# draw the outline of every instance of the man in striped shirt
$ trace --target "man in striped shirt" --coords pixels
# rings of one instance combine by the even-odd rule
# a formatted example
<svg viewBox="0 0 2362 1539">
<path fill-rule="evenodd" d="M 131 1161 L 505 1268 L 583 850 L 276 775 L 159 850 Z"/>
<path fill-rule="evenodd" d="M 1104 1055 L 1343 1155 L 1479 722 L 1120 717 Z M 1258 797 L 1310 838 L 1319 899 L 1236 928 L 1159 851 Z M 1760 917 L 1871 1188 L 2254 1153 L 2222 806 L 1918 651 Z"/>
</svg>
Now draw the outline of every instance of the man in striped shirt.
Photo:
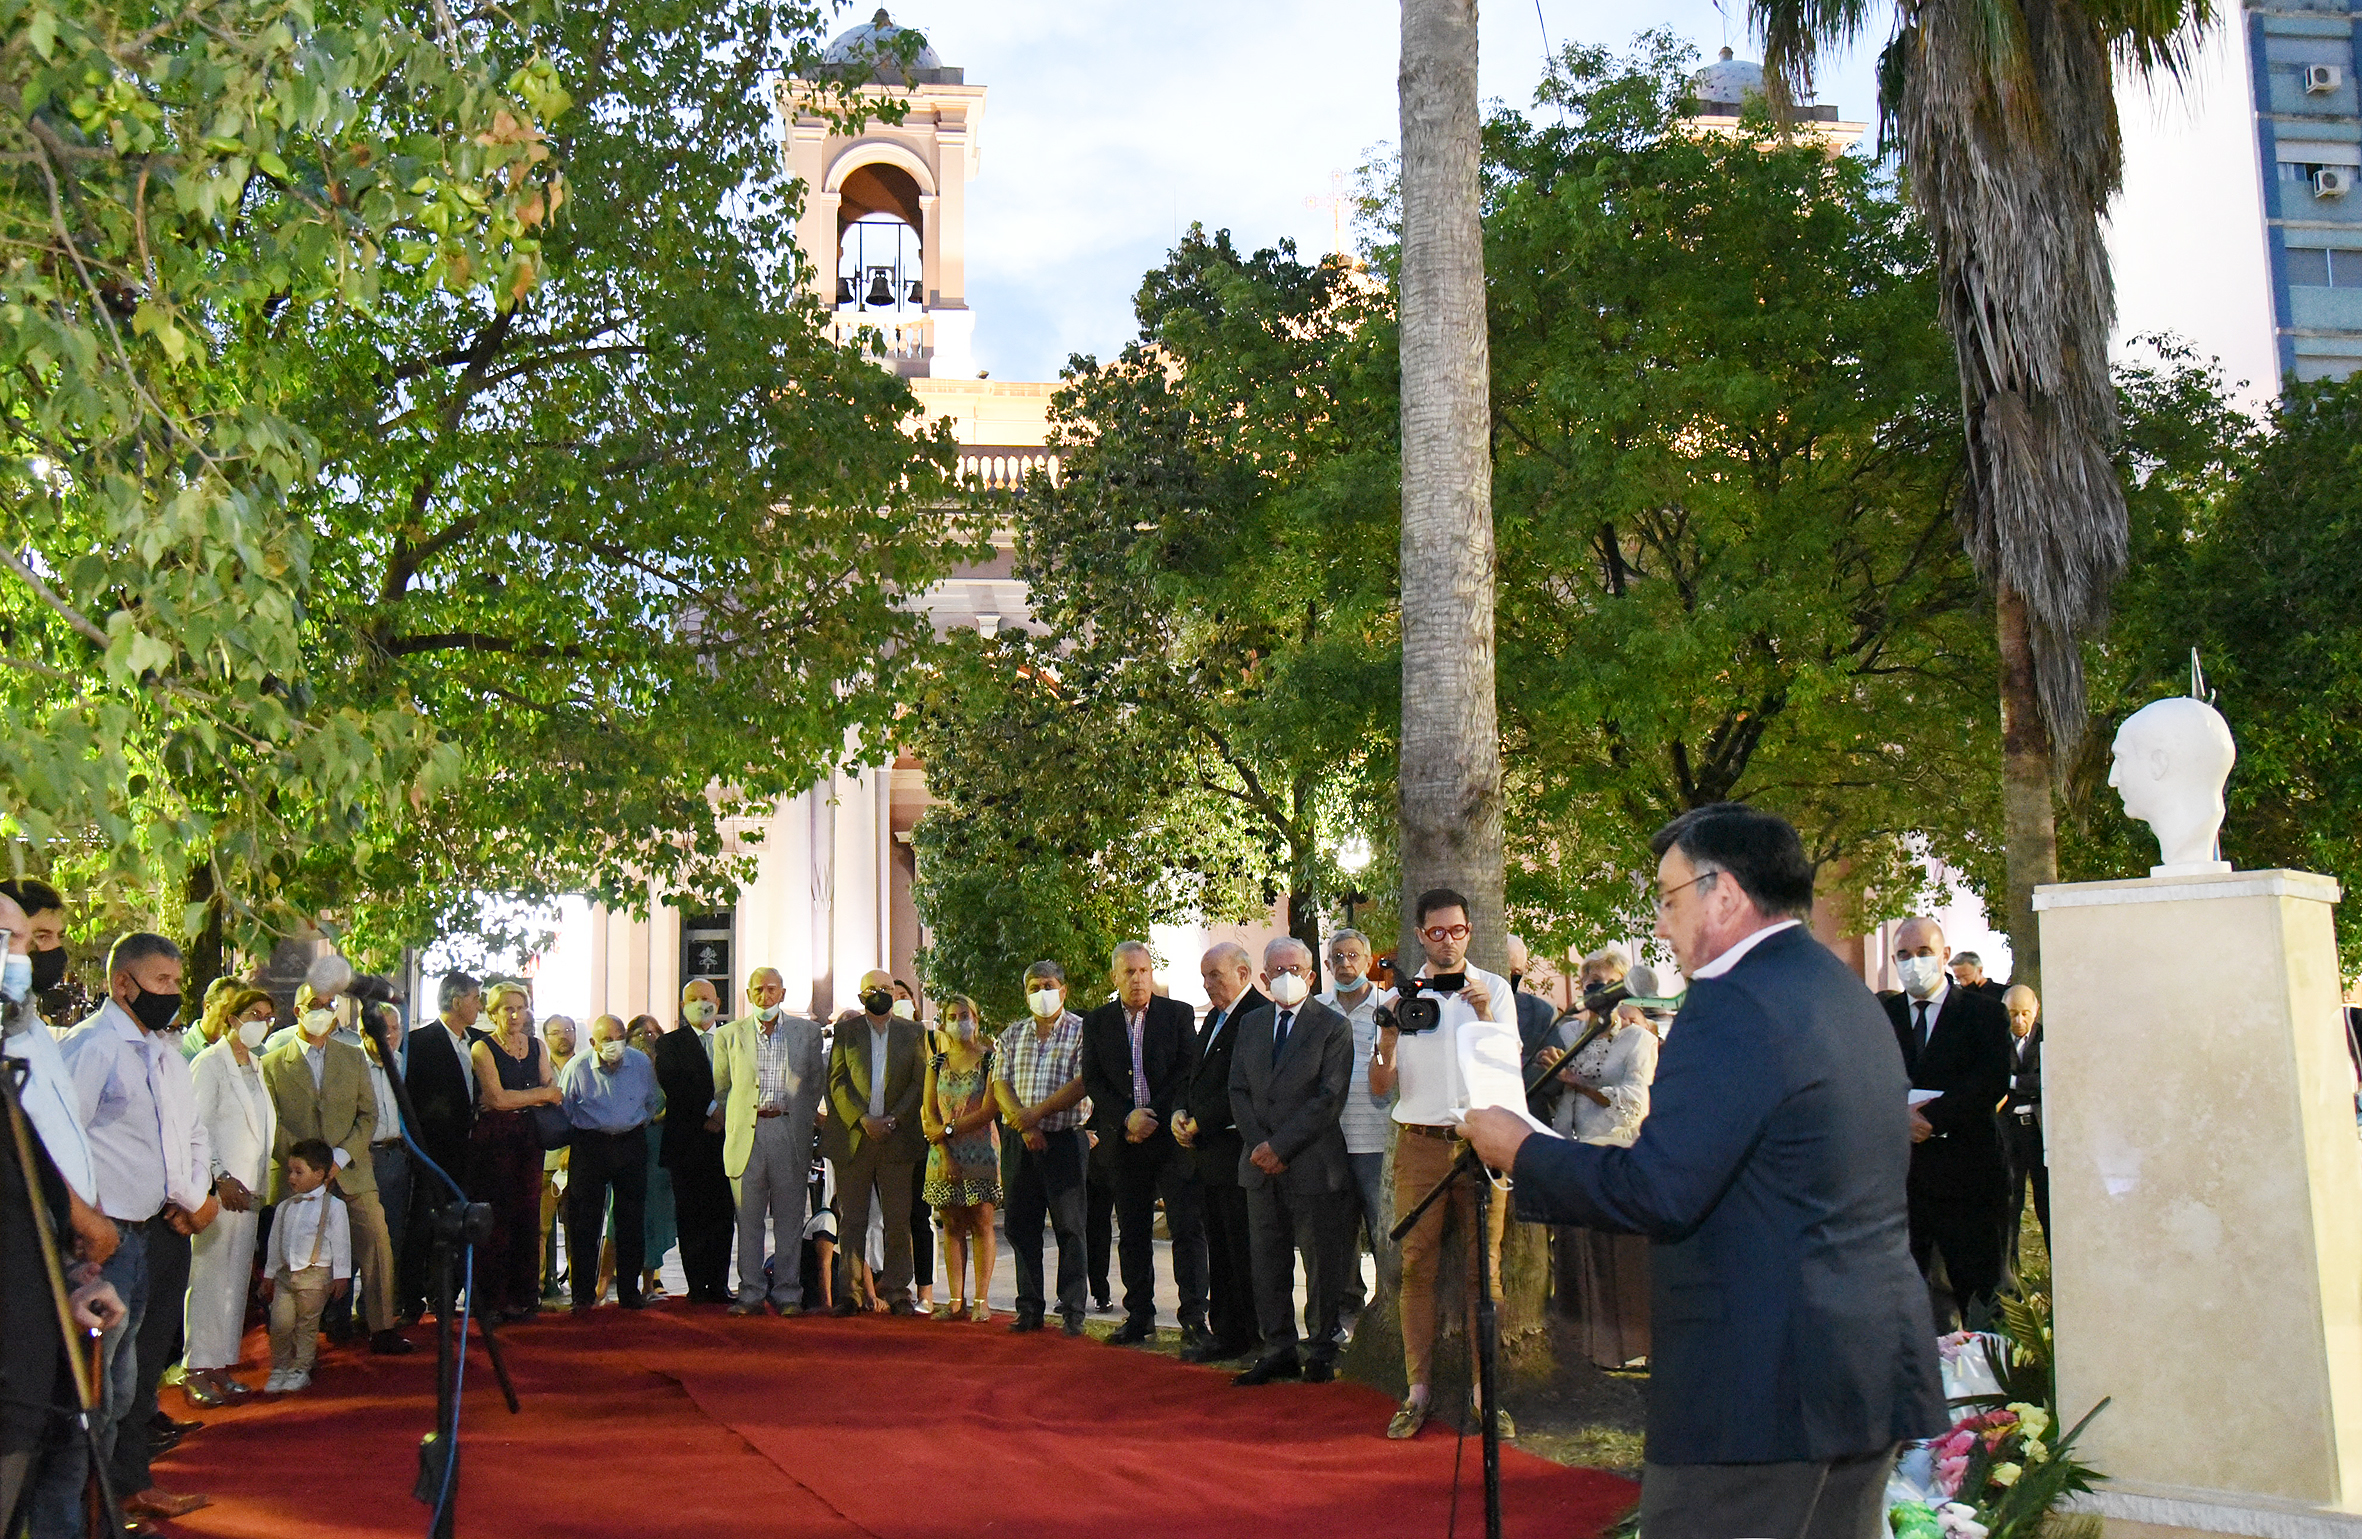
<svg viewBox="0 0 2362 1539">
<path fill-rule="evenodd" d="M 1040 1331 L 1046 1319 L 1042 1254 L 1044 1218 L 1055 1228 L 1059 1253 L 1057 1299 L 1066 1336 L 1081 1336 L 1086 1300 L 1084 1192 L 1087 1148 L 1083 1129 L 1091 1110 L 1082 1082 L 1083 1022 L 1065 1007 L 1065 976 L 1058 962 L 1043 960 L 1028 968 L 1024 984 L 1030 1018 L 1012 1025 L 1001 1036 L 993 1070 L 993 1091 L 1010 1135 L 1020 1141 L 1010 1160 L 1004 1203 L 1007 1232 L 1018 1278 L 1015 1332 Z"/>
</svg>

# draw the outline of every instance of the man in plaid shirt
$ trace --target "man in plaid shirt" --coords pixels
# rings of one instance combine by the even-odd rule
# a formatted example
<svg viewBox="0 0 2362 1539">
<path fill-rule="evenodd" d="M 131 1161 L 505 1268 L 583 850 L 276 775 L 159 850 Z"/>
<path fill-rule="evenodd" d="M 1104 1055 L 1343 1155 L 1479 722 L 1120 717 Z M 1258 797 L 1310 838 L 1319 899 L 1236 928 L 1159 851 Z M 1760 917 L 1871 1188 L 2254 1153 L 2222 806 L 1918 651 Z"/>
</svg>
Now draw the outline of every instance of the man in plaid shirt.
<svg viewBox="0 0 2362 1539">
<path fill-rule="evenodd" d="M 1039 1331 L 1046 1322 L 1042 1252 L 1045 1215 L 1056 1231 L 1058 1248 L 1058 1304 L 1066 1336 L 1081 1337 L 1086 1303 L 1085 1220 L 1086 1122 L 1090 1113 L 1081 1075 L 1083 1028 L 1081 1017 L 1065 1008 L 1065 976 L 1058 962 L 1043 960 L 1028 968 L 1024 984 L 1031 1019 L 1014 1024 L 1002 1034 L 993 1073 L 993 1088 L 1004 1122 L 1018 1142 L 1009 1164 L 1003 1210 L 1017 1275 L 1016 1333 Z"/>
</svg>

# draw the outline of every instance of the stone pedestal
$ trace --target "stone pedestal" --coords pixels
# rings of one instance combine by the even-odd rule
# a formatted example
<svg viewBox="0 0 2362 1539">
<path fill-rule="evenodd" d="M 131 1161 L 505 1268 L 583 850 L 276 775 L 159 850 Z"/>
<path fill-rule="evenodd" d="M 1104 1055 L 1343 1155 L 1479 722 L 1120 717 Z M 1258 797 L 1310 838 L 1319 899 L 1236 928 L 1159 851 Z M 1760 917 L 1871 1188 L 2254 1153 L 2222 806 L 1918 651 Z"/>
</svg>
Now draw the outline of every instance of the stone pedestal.
<svg viewBox="0 0 2362 1539">
<path fill-rule="evenodd" d="M 2362 1154 L 2357 1148 L 2353 1071 L 2344 1046 L 2330 879 L 2292 870 L 2048 886 L 2036 891 L 2044 974 L 2046 1142 L 2050 1169 L 2060 1411 L 2070 1421 L 2111 1395 L 2080 1447 L 2110 1481 L 2084 1508 L 2102 1513 L 2119 1539 L 2177 1529 L 2295 1539 L 2362 1539 Z"/>
</svg>

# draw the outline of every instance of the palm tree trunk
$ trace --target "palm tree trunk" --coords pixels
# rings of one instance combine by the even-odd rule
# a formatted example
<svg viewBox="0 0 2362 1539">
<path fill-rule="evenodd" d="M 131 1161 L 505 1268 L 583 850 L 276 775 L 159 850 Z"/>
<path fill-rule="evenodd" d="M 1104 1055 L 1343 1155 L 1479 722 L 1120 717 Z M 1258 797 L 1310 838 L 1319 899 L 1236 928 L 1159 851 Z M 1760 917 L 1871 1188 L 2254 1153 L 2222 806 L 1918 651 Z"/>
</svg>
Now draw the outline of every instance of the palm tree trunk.
<svg viewBox="0 0 2362 1539">
<path fill-rule="evenodd" d="M 2052 796 L 2052 738 L 2042 710 L 2034 646 L 2026 602 L 2004 582 L 1997 587 L 1996 610 L 1999 652 L 2007 906 L 2006 923 L 2013 949 L 2011 981 L 2040 991 L 2040 943 L 2032 902 L 2035 887 L 2057 881 L 2057 849 Z"/>
<path fill-rule="evenodd" d="M 1403 657 L 1399 817 L 1403 888 L 1403 958 L 1414 959 L 1415 895 L 1431 886 L 1452 886 L 1471 900 L 1472 960 L 1499 971 L 1506 967 L 1500 750 L 1495 686 L 1495 547 L 1490 495 L 1489 349 L 1479 190 L 1478 30 L 1474 0 L 1403 0 L 1400 77 L 1403 231 L 1400 291 L 1402 460 L 1401 567 Z M 1547 1249 L 1536 1226 L 1513 1224 L 1503 1254 L 1500 1335 L 1504 1363 L 1528 1373 L 1547 1372 Z M 1357 1331 L 1345 1366 L 1352 1376 L 1391 1388 L 1403 1382 L 1395 1297 L 1382 1286 Z M 1440 1339 L 1457 1336 L 1467 1235 L 1454 1234 L 1440 1258 Z M 1439 1378 L 1437 1406 L 1457 1403 Z"/>
<path fill-rule="evenodd" d="M 1399 793 L 1405 957 L 1414 956 L 1415 895 L 1430 886 L 1452 886 L 1472 899 L 1473 959 L 1497 969 L 1504 965 L 1501 779 L 1495 682 L 1495 546 L 1490 502 L 1489 355 L 1480 209 L 1477 17 L 1473 0 L 1403 0 L 1400 79 L 1403 231 L 1400 291 L 1402 464 L 1401 563 L 1403 667 Z"/>
</svg>

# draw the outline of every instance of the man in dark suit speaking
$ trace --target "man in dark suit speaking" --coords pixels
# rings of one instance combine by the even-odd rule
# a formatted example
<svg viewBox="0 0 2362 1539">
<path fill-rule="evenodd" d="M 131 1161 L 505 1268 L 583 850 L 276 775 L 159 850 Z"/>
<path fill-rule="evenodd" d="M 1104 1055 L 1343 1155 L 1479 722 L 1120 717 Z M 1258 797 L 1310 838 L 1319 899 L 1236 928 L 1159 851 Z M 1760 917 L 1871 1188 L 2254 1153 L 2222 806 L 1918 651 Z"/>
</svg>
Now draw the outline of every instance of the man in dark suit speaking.
<svg viewBox="0 0 2362 1539">
<path fill-rule="evenodd" d="M 1909 1229 L 1912 1254 L 1924 1274 L 1940 1248 L 1963 1325 L 1976 1305 L 1990 1305 L 2001 1281 L 2008 1182 L 1997 1122 L 1997 1107 L 2008 1092 L 2012 1057 L 2007 1012 L 1997 998 L 1960 985 L 1946 971 L 1952 958 L 1941 927 L 1931 918 L 1912 917 L 1896 928 L 1895 955 L 1903 992 L 1883 1001 L 1917 1101 L 1910 1113 Z"/>
<path fill-rule="evenodd" d="M 1206 1245 L 1202 1220 L 1202 1189 L 1170 1130 L 1176 1102 L 1190 1080 L 1195 1060 L 1195 1014 L 1187 1004 L 1154 994 L 1152 954 L 1138 941 L 1119 944 L 1110 965 L 1117 998 L 1083 1017 L 1082 1075 L 1092 1107 L 1091 1129 L 1099 1139 L 1089 1158 L 1108 1163 L 1115 1195 L 1126 1322 L 1110 1339 L 1122 1345 L 1154 1341 L 1156 1326 L 1153 1226 L 1157 1199 L 1165 1203 L 1184 1349 L 1207 1346 Z"/>
<path fill-rule="evenodd" d="M 1717 804 L 1687 812 L 1658 832 L 1657 923 L 1691 985 L 1660 1057 L 1649 1117 L 1631 1148 L 1581 1144 L 1535 1132 L 1521 1115 L 1496 1107 L 1470 1113 L 1467 1130 L 1489 1164 L 1512 1171 L 1518 1218 L 1651 1236 L 1653 1342 L 1641 1528 L 1652 1539 L 1873 1539 L 1885 1533 L 1884 1489 L 1896 1444 L 1946 1429 L 1927 1295 L 1910 1257 L 1905 1193 L 1910 1151 L 1907 1081 L 1888 1023 L 1868 988 L 1799 924 L 1813 897 L 1813 871 L 1791 826 L 1743 805 Z"/>
</svg>

